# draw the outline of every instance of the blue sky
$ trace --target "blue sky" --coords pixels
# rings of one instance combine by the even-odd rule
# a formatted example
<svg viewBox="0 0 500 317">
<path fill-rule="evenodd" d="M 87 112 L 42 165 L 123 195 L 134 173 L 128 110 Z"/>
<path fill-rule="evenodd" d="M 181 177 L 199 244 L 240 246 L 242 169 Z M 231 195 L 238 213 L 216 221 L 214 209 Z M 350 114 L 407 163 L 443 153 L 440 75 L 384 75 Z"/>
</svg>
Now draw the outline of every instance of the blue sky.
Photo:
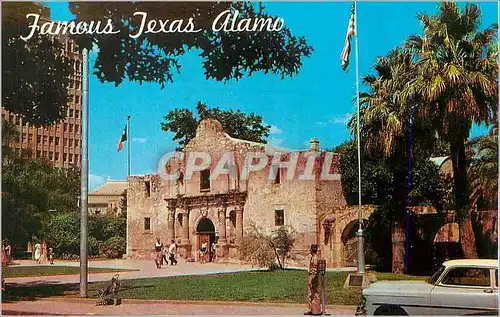
<svg viewBox="0 0 500 317">
<path fill-rule="evenodd" d="M 310 58 L 304 59 L 304 64 L 297 77 L 282 79 L 278 76 L 259 74 L 236 82 L 222 83 L 205 80 L 201 61 L 196 52 L 191 52 L 181 58 L 181 74 L 174 77 L 174 82 L 163 89 L 157 84 L 142 84 L 125 82 L 117 88 L 112 84 L 102 84 L 94 77 L 90 78 L 89 97 L 90 127 L 89 132 L 89 152 L 90 188 L 94 189 L 109 179 L 125 179 L 127 172 L 127 159 L 126 150 L 116 153 L 117 143 L 125 125 L 127 115 L 131 115 L 131 158 L 132 174 L 154 173 L 159 157 L 177 147 L 172 141 L 172 135 L 161 130 L 160 124 L 167 113 L 174 108 L 194 108 L 198 101 L 206 102 L 210 106 L 218 106 L 224 109 L 237 109 L 262 115 L 265 122 L 273 126 L 269 143 L 297 149 L 306 148 L 311 137 L 319 137 L 322 148 L 332 148 L 350 138 L 345 121 L 356 110 L 351 100 L 355 95 L 355 75 L 353 54 L 349 73 L 342 72 L 340 65 L 340 54 L 345 38 L 351 2 L 287 3 L 264 3 L 270 13 L 284 18 L 286 24 L 295 36 L 305 36 L 314 51 Z M 438 4 L 434 2 L 360 2 L 358 6 L 359 63 L 360 76 L 366 75 L 378 56 L 382 56 L 396 46 L 402 44 L 408 35 L 422 32 L 416 15 L 421 12 L 434 13 Z M 497 3 L 483 3 L 479 4 L 483 13 L 483 27 L 498 22 Z M 53 20 L 71 20 L 72 16 L 65 2 L 49 3 Z M 484 133 L 485 128 L 473 127 L 472 136 Z M 90 68 L 94 66 L 95 55 L 91 55 Z"/>
</svg>

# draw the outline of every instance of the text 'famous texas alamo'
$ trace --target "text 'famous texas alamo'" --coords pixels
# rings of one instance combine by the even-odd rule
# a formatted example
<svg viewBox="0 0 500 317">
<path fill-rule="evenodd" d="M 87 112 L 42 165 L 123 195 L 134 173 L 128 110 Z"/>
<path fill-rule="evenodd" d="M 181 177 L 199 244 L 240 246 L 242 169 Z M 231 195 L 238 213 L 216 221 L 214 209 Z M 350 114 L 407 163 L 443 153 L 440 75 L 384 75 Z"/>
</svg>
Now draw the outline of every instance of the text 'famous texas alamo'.
<svg viewBox="0 0 500 317">
<path fill-rule="evenodd" d="M 29 31 L 26 36 L 21 36 L 21 39 L 28 40 L 38 33 L 43 35 L 48 34 L 54 35 L 65 34 L 116 34 L 122 31 L 115 29 L 110 18 L 106 22 L 100 21 L 81 21 L 77 22 L 73 21 L 69 22 L 65 21 L 49 21 L 41 23 L 39 14 L 29 13 L 26 16 L 30 23 L 28 27 Z M 265 31 L 274 32 L 281 31 L 284 26 L 284 18 L 259 17 L 249 18 L 240 17 L 240 12 L 237 10 L 226 10 L 217 15 L 213 21 L 211 27 L 212 31 L 217 32 L 256 32 Z M 152 33 L 195 33 L 204 31 L 196 27 L 196 21 L 191 17 L 187 21 L 182 19 L 170 20 L 162 20 L 148 19 L 147 13 L 137 11 L 132 16 L 140 18 L 139 27 L 129 33 L 130 38 L 137 38 L 143 34 Z"/>
</svg>

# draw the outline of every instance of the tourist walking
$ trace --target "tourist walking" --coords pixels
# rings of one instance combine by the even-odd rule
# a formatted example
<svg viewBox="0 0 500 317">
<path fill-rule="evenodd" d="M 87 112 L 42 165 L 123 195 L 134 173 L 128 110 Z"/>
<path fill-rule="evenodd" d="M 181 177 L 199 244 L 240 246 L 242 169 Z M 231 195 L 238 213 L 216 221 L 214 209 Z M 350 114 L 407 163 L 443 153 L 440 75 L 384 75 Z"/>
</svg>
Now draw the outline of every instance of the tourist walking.
<svg viewBox="0 0 500 317">
<path fill-rule="evenodd" d="M 4 271 L 4 268 L 7 264 L 5 248 L 5 246 L 6 245 L 2 244 L 2 251 L 1 255 L 2 267 L 2 271 Z M 2 273 L 1 281 L 2 287 L 2 291 L 6 290 L 5 289 L 4 273 L 3 275 Z"/>
<path fill-rule="evenodd" d="M 319 289 L 319 285 L 320 277 L 318 271 L 319 258 L 317 254 L 318 249 L 318 245 L 313 244 L 310 251 L 311 257 L 309 266 L 308 277 L 307 290 L 309 311 L 304 315 L 321 315 L 322 313 L 320 298 Z"/>
<path fill-rule="evenodd" d="M 173 265 L 177 265 L 178 263 L 176 259 L 177 246 L 174 240 L 171 240 L 171 243 L 169 247 L 169 254 L 170 264 Z M 167 263 L 168 265 L 168 262 Z"/>
<path fill-rule="evenodd" d="M 168 258 L 167 260 L 168 249 L 166 245 L 163 245 L 162 250 L 162 255 L 161 264 L 162 266 L 164 261 L 167 266 L 168 264 Z"/>
<path fill-rule="evenodd" d="M 48 252 L 47 247 L 47 243 L 46 245 L 45 239 L 42 243 L 42 250 L 40 259 L 40 263 L 44 264 L 47 263 L 48 258 L 47 254 Z"/>
<path fill-rule="evenodd" d="M 6 242 L 5 251 L 6 259 L 6 263 L 9 264 L 12 262 L 12 248 L 9 242 L 7 240 Z"/>
<path fill-rule="evenodd" d="M 159 238 L 156 239 L 155 248 L 155 254 L 156 252 L 155 261 L 156 265 L 159 270 L 161 268 L 162 254 L 163 245 L 160 240 Z"/>
<path fill-rule="evenodd" d="M 53 249 L 51 246 L 48 251 L 48 259 L 51 265 L 53 265 L 54 257 Z"/>
<path fill-rule="evenodd" d="M 40 260 L 42 252 L 42 248 L 41 244 L 37 242 L 35 245 L 35 250 L 34 254 L 35 262 L 38 264 L 40 264 Z"/>
</svg>

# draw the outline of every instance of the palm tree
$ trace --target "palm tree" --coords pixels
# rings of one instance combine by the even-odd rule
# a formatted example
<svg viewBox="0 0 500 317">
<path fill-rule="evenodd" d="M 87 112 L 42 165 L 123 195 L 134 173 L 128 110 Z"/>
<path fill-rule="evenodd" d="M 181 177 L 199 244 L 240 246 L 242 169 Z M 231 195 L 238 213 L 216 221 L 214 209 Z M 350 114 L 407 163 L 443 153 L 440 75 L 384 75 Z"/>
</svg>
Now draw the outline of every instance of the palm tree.
<svg viewBox="0 0 500 317">
<path fill-rule="evenodd" d="M 455 206 L 460 229 L 462 248 L 466 257 L 477 257 L 468 201 L 467 164 L 465 146 L 473 122 L 480 124 L 487 121 L 495 111 L 498 91 L 497 90 L 498 67 L 496 59 L 497 53 L 494 48 L 497 26 L 493 25 L 480 32 L 481 12 L 476 4 L 467 4 L 462 11 L 455 2 L 444 2 L 439 4 L 439 12 L 434 15 L 420 14 L 419 19 L 423 25 L 424 35 L 411 35 L 407 41 L 407 46 L 419 59 L 415 68 L 415 79 L 410 82 L 407 96 L 420 95 L 423 101 L 419 114 L 429 119 L 440 138 L 450 145 L 451 158 L 453 167 Z"/>
<path fill-rule="evenodd" d="M 470 186 L 471 190 L 470 196 L 471 206 L 476 206 L 479 199 L 483 198 L 489 208 L 496 208 L 498 201 L 498 130 L 494 126 L 489 135 L 479 137 L 471 141 L 471 146 L 476 149 L 477 153 L 476 158 L 472 163 L 469 169 Z"/>
<path fill-rule="evenodd" d="M 369 86 L 369 92 L 360 93 L 360 102 L 362 107 L 360 111 L 360 120 L 362 124 L 361 137 L 364 150 L 375 157 L 383 157 L 392 167 L 393 177 L 395 184 L 392 203 L 393 209 L 391 216 L 393 225 L 397 225 L 405 215 L 408 192 L 407 178 L 410 163 L 407 159 L 413 157 L 413 144 L 423 146 L 432 146 L 433 134 L 429 132 L 428 124 L 415 115 L 419 101 L 418 98 L 408 99 L 407 84 L 411 79 L 414 69 L 414 57 L 411 51 L 397 47 L 385 57 L 380 57 L 373 67 L 377 74 L 365 76 L 362 81 Z M 393 254 L 393 272 L 403 272 L 403 261 L 404 253 Z M 352 134 L 356 136 L 356 114 L 349 123 Z M 425 142 L 413 142 L 425 137 Z"/>
</svg>

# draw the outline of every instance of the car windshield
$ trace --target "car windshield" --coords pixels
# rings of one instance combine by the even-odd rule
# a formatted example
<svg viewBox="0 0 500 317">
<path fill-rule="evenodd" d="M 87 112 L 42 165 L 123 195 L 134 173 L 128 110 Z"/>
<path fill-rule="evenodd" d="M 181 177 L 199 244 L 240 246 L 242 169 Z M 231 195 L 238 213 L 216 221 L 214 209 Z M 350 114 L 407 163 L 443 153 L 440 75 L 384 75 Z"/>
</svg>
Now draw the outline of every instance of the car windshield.
<svg viewBox="0 0 500 317">
<path fill-rule="evenodd" d="M 430 284 L 436 284 L 436 283 L 438 279 L 441 275 L 446 267 L 442 266 L 426 281 Z"/>
</svg>

